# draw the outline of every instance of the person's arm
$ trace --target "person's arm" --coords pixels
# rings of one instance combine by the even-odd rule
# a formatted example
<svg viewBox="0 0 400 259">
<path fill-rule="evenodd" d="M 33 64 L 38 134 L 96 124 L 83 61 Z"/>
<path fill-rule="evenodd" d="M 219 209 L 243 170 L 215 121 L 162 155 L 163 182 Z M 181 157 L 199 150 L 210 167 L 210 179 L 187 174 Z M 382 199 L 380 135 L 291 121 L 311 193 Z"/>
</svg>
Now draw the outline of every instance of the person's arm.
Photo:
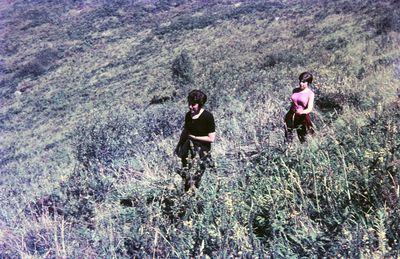
<svg viewBox="0 0 400 259">
<path fill-rule="evenodd" d="M 313 109 L 314 103 L 314 94 L 311 94 L 309 99 L 308 101 L 307 108 L 299 112 L 299 114 L 306 114 L 310 113 Z"/>
<path fill-rule="evenodd" d="M 199 136 L 189 135 L 189 137 L 190 139 L 199 141 L 213 143 L 215 140 L 215 136 L 216 136 L 215 132 L 211 132 L 213 133 L 210 133 L 206 136 Z"/>
<path fill-rule="evenodd" d="M 183 128 L 183 129 L 180 136 L 178 144 L 179 145 L 181 144 L 188 139 L 189 135 L 187 130 L 185 129 L 187 128 Z"/>
<path fill-rule="evenodd" d="M 175 148 L 174 153 L 180 157 L 181 151 L 182 146 L 184 143 L 188 138 L 189 137 L 188 132 L 186 129 L 187 128 L 184 128 L 181 133 L 178 143 Z"/>
<path fill-rule="evenodd" d="M 183 128 L 181 133 L 180 136 L 178 143 L 178 146 L 184 143 L 189 137 L 189 131 L 187 129 L 188 122 L 190 114 L 189 116 L 188 112 L 185 116 Z"/>
</svg>

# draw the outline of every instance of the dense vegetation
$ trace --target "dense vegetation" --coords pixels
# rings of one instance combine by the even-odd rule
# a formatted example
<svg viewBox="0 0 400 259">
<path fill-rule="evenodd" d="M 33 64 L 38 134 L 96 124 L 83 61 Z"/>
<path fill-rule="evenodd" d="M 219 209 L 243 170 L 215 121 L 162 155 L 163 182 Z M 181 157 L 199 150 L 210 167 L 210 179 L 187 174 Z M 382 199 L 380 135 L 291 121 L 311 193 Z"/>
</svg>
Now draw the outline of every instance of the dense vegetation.
<svg viewBox="0 0 400 259">
<path fill-rule="evenodd" d="M 69 1 L 1 1 L 0 80 L 0 257 L 177 257 L 396 257 L 400 249 L 400 100 L 399 80 L 400 6 L 396 0 L 243 1 L 237 0 L 202 1 L 173 0 L 153 1 Z M 210 96 L 206 106 L 214 113 L 217 125 L 217 140 L 213 147 L 213 156 L 217 166 L 215 171 L 207 171 L 199 190 L 185 193 L 178 173 L 179 161 L 173 154 L 187 109 L 185 95 L 192 88 L 202 89 Z M 284 144 L 282 123 L 292 88 L 296 86 L 298 74 L 310 70 L 315 76 L 316 107 L 312 116 L 318 133 L 304 145 L 297 143 L 288 150 Z"/>
</svg>

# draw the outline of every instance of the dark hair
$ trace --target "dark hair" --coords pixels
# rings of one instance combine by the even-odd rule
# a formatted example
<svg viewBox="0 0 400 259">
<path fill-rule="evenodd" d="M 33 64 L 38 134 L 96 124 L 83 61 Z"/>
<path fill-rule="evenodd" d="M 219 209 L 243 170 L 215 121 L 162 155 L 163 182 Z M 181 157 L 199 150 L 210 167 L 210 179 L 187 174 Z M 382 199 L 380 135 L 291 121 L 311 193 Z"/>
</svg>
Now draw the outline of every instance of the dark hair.
<svg viewBox="0 0 400 259">
<path fill-rule="evenodd" d="M 206 94 L 199 90 L 192 90 L 188 95 L 188 102 L 191 104 L 199 104 L 200 108 L 201 107 L 206 103 L 207 99 L 207 98 Z"/>
<path fill-rule="evenodd" d="M 311 73 L 307 72 L 302 72 L 304 73 L 301 73 L 299 77 L 299 81 L 304 82 L 308 82 L 308 84 L 311 84 L 313 80 L 313 77 Z"/>
</svg>

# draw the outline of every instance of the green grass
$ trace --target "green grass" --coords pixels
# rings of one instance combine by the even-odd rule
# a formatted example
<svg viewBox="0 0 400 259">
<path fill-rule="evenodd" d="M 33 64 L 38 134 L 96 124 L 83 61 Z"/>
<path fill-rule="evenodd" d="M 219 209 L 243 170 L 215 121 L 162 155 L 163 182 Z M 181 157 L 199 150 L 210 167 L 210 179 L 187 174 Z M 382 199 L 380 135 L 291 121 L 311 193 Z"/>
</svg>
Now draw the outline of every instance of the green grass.
<svg viewBox="0 0 400 259">
<path fill-rule="evenodd" d="M 1 6 L 2 38 L 1 42 L 0 173 L 0 257 L 286 257 L 397 257 L 399 248 L 399 121 L 398 87 L 399 39 L 398 4 L 394 1 L 339 1 L 192 1 L 163 1 L 103 4 L 95 1 L 78 3 L 65 1 L 61 4 L 17 2 Z M 206 106 L 214 113 L 217 125 L 217 140 L 213 147 L 213 156 L 217 165 L 216 172 L 206 172 L 200 188 L 195 193 L 184 193 L 180 177 L 175 173 L 181 163 L 173 154 L 187 108 L 186 95 L 191 88 L 201 88 L 210 96 Z M 282 119 L 289 105 L 288 99 L 300 73 L 307 70 L 313 72 L 318 89 L 316 107 L 312 116 L 318 133 L 304 145 L 296 144 L 289 150 L 284 149 Z M 149 104 L 163 98 L 167 101 L 160 104 Z M 122 199 L 133 207 L 121 206 Z"/>
</svg>

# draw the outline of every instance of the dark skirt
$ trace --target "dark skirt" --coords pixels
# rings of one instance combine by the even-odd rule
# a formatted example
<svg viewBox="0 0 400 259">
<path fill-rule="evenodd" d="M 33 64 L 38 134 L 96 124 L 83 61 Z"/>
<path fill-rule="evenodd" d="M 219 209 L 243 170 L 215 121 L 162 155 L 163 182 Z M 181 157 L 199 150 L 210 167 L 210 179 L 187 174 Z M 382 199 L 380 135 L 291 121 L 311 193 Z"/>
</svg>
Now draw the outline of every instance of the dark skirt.
<svg viewBox="0 0 400 259">
<path fill-rule="evenodd" d="M 303 114 L 299 115 L 294 112 L 296 111 L 290 110 L 289 111 L 285 117 L 285 136 L 288 141 L 292 141 L 293 137 L 293 132 L 295 129 L 301 142 L 305 142 L 306 138 L 305 140 L 307 134 L 313 134 L 314 132 L 313 123 L 312 125 L 310 114 Z"/>
<path fill-rule="evenodd" d="M 214 164 L 211 157 L 210 149 L 210 145 L 205 144 L 201 142 L 191 140 L 187 139 L 185 143 L 183 143 L 179 149 L 179 155 L 178 155 L 181 159 L 182 165 L 182 169 L 178 172 L 185 182 L 185 191 L 187 191 L 193 186 L 199 189 L 200 182 L 202 177 L 204 173 L 207 168 L 214 168 Z M 199 158 L 199 166 L 195 172 L 191 174 L 190 170 L 193 165 L 193 160 L 196 156 L 197 154 Z"/>
</svg>

